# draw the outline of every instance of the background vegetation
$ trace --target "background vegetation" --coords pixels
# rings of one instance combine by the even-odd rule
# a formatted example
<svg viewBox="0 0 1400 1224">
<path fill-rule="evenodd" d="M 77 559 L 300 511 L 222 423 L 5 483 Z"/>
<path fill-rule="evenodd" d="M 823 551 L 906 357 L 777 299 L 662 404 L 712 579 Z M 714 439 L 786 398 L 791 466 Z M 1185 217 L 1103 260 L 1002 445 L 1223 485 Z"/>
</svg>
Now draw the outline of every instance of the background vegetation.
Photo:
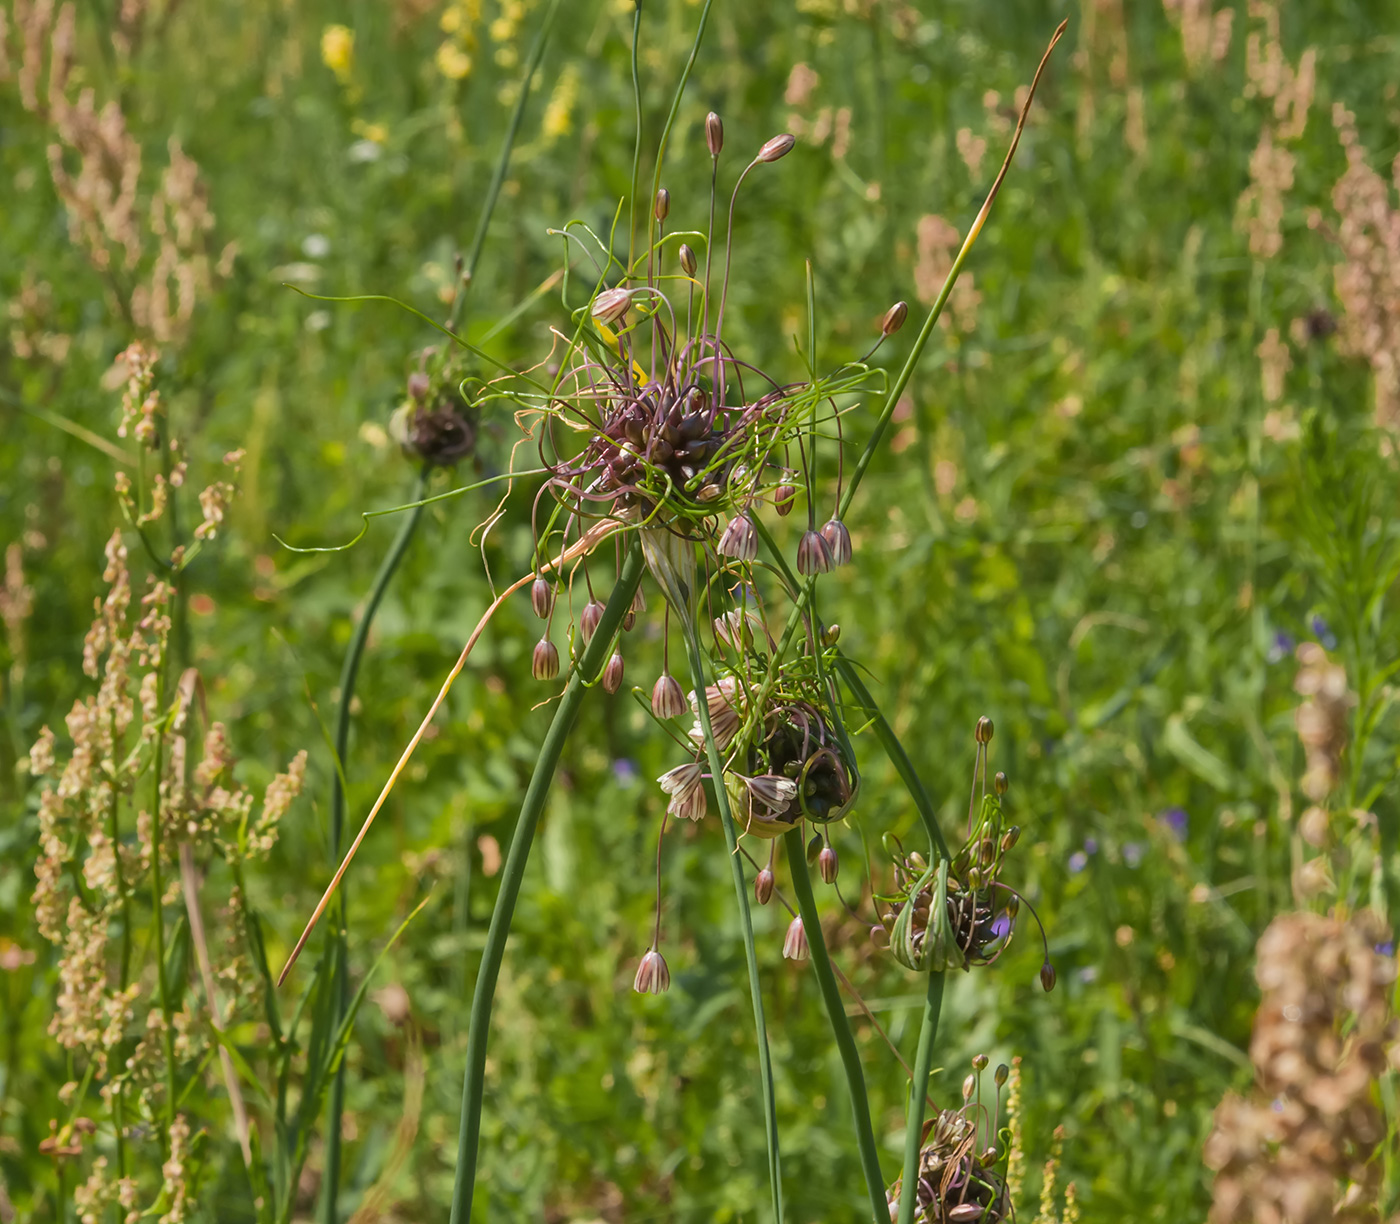
<svg viewBox="0 0 1400 1224">
<path fill-rule="evenodd" d="M 798 135 L 796 152 L 752 184 L 736 231 L 735 334 L 763 368 L 801 373 L 791 338 L 805 329 L 805 259 L 815 266 L 819 347 L 837 359 L 863 353 L 892 300 L 929 302 L 1000 161 L 1023 87 L 1055 23 L 1071 18 L 1007 186 L 849 522 L 858 562 L 828 581 L 827 608 L 952 823 L 968 787 L 977 715 L 995 719 L 992 766 L 1009 774 L 1022 886 L 1045 922 L 1060 986 L 1044 995 L 1029 929 L 996 966 L 949 980 L 933 1099 L 954 1101 L 972 1055 L 1021 1059 L 1027 1220 L 1056 1126 L 1084 1219 L 1201 1220 L 1212 1199 L 1202 1152 L 1223 1094 L 1249 1085 L 1255 940 L 1280 910 L 1370 903 L 1395 921 L 1398 733 L 1390 711 L 1396 538 L 1400 226 L 1386 177 L 1400 143 L 1400 43 L 1384 3 L 816 1 L 718 4 L 667 156 L 673 219 L 700 228 L 709 196 L 703 114 L 718 110 L 739 157 L 779 130 Z M 196 491 L 223 477 L 225 452 L 245 451 L 223 529 L 185 572 L 189 655 L 238 755 L 237 777 L 258 791 L 304 747 L 306 787 L 246 885 L 276 969 L 329 876 L 327 821 L 334 767 L 324 739 L 347 641 L 398 520 L 378 518 L 348 551 L 288 551 L 350 540 L 364 511 L 411 501 L 418 470 L 389 439 L 390 418 L 434 333 L 391 305 L 314 302 L 299 294 L 390 293 L 445 318 L 542 11 L 524 0 L 79 5 L 64 112 L 50 98 L 52 9 L 14 0 L 0 75 L 0 285 L 9 321 L 0 349 L 0 538 L 8 553 L 0 780 L 0 1218 L 65 1219 L 100 1137 L 79 1157 L 40 1151 L 84 1070 L 50 1035 L 59 956 L 32 918 L 40 785 L 28 769 L 30 745 L 90 689 L 79 663 L 132 442 L 117 436 L 125 347 L 141 336 L 161 351 L 155 378 Z M 656 627 L 630 635 L 623 692 L 595 695 L 567 753 L 523 892 L 496 1004 L 478 1212 L 497 1220 L 753 1220 L 767 1197 L 755 1054 L 728 866 L 712 821 L 671 837 L 664 857 L 671 992 L 652 999 L 629 990 L 649 933 L 660 774 L 674 756 L 628 693 L 661 669 Z M 362 1219 L 440 1219 L 451 1190 L 467 1001 L 500 866 L 554 690 L 529 678 L 535 627 L 523 594 L 493 624 L 348 879 L 352 987 L 414 905 L 429 900 L 372 982 L 347 1052 L 343 1209 Z M 464 310 L 466 335 L 511 365 L 541 360 L 560 322 L 557 227 L 574 217 L 605 228 L 632 177 L 631 4 L 567 3 L 554 28 Z M 499 584 L 530 566 L 530 487 L 482 543 L 493 488 L 431 504 L 375 622 L 361 673 L 347 773 L 351 824 L 366 810 L 489 597 L 482 556 Z M 809 968 L 780 958 L 787 914 L 757 909 L 791 1219 L 860 1220 L 865 1202 L 840 1071 Z M 140 252 L 72 226 L 75 167 L 110 104 L 140 157 L 128 220 Z M 825 892 L 832 954 L 908 1059 L 923 992 Z M 215 1062 L 195 1083 L 207 1129 L 189 1219 L 252 1220 L 255 1211 Z M 1316 749 L 1298 737 L 1297 646 L 1313 641 L 1346 671 L 1319 838 L 1303 825 Z M 640 57 L 646 130 L 655 139 L 694 33 L 695 5 L 659 0 L 645 11 Z M 836 835 L 852 895 L 867 846 L 918 823 L 872 742 L 860 814 Z M 900 1164 L 904 1071 L 872 1023 L 855 1019 L 890 1179 Z M 503 471 L 517 434 L 509 416 L 485 412 L 473 456 L 429 482 L 440 493 Z M 292 1197 L 298 1218 L 314 1214 L 325 1158 L 315 1136 Z M 218 944 L 230 879 L 211 865 L 206 919 Z M 251 1053 L 269 1040 L 254 1008 L 229 1035 Z M 195 165 L 197 190 L 161 175 Z M 880 354 L 897 367 L 907 333 Z"/>
</svg>

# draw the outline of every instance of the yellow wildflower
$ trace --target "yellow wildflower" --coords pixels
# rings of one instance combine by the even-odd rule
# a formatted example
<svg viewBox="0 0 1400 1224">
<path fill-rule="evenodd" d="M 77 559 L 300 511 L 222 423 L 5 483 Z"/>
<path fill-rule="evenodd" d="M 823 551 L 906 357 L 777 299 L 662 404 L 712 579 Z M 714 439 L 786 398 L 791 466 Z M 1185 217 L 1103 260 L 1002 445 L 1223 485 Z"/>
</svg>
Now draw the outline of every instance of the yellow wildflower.
<svg viewBox="0 0 1400 1224">
<path fill-rule="evenodd" d="M 473 64 L 471 56 L 454 43 L 449 41 L 443 43 L 439 49 L 435 58 L 436 66 L 443 76 L 451 80 L 460 81 L 470 74 Z"/>
<path fill-rule="evenodd" d="M 568 64 L 562 71 L 545 111 L 542 126 L 542 134 L 546 143 L 552 143 L 572 131 L 571 113 L 577 98 L 579 85 L 579 74 L 576 65 Z"/>
<path fill-rule="evenodd" d="M 335 75 L 342 85 L 348 85 L 352 77 L 354 62 L 354 32 L 345 25 L 328 25 L 324 30 L 321 38 L 320 49 L 322 61 Z"/>
</svg>

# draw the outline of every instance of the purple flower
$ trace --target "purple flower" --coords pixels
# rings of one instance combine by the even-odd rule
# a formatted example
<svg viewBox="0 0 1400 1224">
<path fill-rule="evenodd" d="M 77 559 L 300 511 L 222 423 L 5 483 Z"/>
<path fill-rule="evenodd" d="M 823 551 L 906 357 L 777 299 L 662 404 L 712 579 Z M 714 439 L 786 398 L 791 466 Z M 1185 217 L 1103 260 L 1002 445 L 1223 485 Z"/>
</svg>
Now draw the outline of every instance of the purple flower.
<svg viewBox="0 0 1400 1224">
<path fill-rule="evenodd" d="M 1083 848 L 1086 854 L 1091 856 L 1097 853 L 1099 848 L 1097 839 L 1090 837 L 1085 840 Z"/>
<path fill-rule="evenodd" d="M 1004 911 L 993 920 L 991 927 L 991 933 L 994 940 L 999 941 L 1009 938 L 1012 930 L 1012 920 L 1009 914 Z"/>
<path fill-rule="evenodd" d="M 1136 868 L 1140 863 L 1143 857 L 1143 846 L 1139 843 L 1134 842 L 1125 844 L 1122 849 L 1123 858 L 1126 865 L 1131 868 Z"/>
<path fill-rule="evenodd" d="M 1269 663 L 1276 663 L 1291 655 L 1296 645 L 1295 640 L 1290 634 L 1279 630 L 1274 636 L 1266 656 Z"/>
<path fill-rule="evenodd" d="M 634 762 L 626 758 L 617 758 L 612 765 L 612 769 L 615 781 L 620 786 L 629 788 L 638 778 L 638 769 Z"/>
<path fill-rule="evenodd" d="M 1088 857 L 1083 851 L 1076 851 L 1069 857 L 1068 864 L 1069 871 L 1073 874 L 1078 874 L 1083 871 L 1087 865 Z"/>
<path fill-rule="evenodd" d="M 1394 941 L 1387 941 L 1376 945 L 1374 951 L 1383 956 L 1390 957 L 1395 956 L 1395 945 Z"/>
<path fill-rule="evenodd" d="M 1320 643 L 1327 649 L 1335 649 L 1337 642 L 1335 635 L 1331 632 L 1327 623 L 1320 615 L 1314 615 L 1310 622 L 1313 633 Z"/>
<path fill-rule="evenodd" d="M 1187 813 L 1181 807 L 1171 807 L 1162 812 L 1159 816 L 1160 821 L 1179 841 L 1185 839 L 1188 830 L 1189 820 Z"/>
</svg>

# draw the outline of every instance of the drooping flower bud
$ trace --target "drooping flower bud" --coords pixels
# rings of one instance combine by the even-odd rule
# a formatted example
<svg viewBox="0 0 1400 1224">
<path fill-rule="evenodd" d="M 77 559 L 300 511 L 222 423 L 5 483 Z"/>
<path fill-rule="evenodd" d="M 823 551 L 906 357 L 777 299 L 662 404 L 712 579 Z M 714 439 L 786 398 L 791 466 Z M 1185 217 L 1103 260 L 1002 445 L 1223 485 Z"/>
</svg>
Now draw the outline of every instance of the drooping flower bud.
<svg viewBox="0 0 1400 1224">
<path fill-rule="evenodd" d="M 602 619 L 606 606 L 600 601 L 595 599 L 589 601 L 581 613 L 579 625 L 583 643 L 587 645 L 593 637 Z"/>
<path fill-rule="evenodd" d="M 834 565 L 830 546 L 824 538 L 814 530 L 807 530 L 800 540 L 797 556 L 797 567 L 800 574 L 807 576 L 829 572 Z"/>
<path fill-rule="evenodd" d="M 1044 991 L 1048 993 L 1053 990 L 1056 982 L 1056 973 L 1052 965 L 1047 960 L 1042 966 L 1040 973 L 1040 980 Z"/>
<path fill-rule="evenodd" d="M 553 585 L 542 577 L 537 577 L 531 587 L 531 600 L 533 609 L 537 617 L 544 619 L 549 617 L 553 604 Z"/>
<path fill-rule="evenodd" d="M 836 850 L 831 845 L 825 845 L 818 856 L 818 867 L 822 880 L 829 885 L 834 884 L 837 878 L 839 869 L 839 861 Z"/>
<path fill-rule="evenodd" d="M 980 716 L 976 725 L 975 734 L 976 743 L 987 744 L 993 739 L 994 728 L 992 720 L 986 716 Z"/>
<path fill-rule="evenodd" d="M 852 549 L 849 531 L 839 518 L 831 518 L 823 527 L 821 531 L 822 538 L 826 541 L 830 549 L 834 566 L 847 565 L 851 561 Z"/>
<path fill-rule="evenodd" d="M 748 512 L 744 511 L 736 515 L 729 523 L 720 537 L 716 549 L 719 555 L 745 562 L 756 560 L 758 549 L 757 533 Z"/>
<path fill-rule="evenodd" d="M 994 778 L 994 788 L 997 795 L 1002 796 L 1007 792 L 1009 785 L 1008 780 L 1004 772 L 998 771 Z"/>
<path fill-rule="evenodd" d="M 774 505 L 779 517 L 786 517 L 794 508 L 797 492 L 796 487 L 789 483 L 784 483 L 775 490 L 774 497 Z"/>
<path fill-rule="evenodd" d="M 630 290 L 620 287 L 603 291 L 594 299 L 591 309 L 592 316 L 601 323 L 610 325 L 619 321 L 626 315 L 630 307 L 632 296 Z"/>
<path fill-rule="evenodd" d="M 651 698 L 652 713 L 659 719 L 672 719 L 680 717 L 686 712 L 687 707 L 681 687 L 677 680 L 668 673 L 663 673 L 657 680 L 654 686 Z"/>
<path fill-rule="evenodd" d="M 547 637 L 537 643 L 532 656 L 532 673 L 535 679 L 545 681 L 554 679 L 559 674 L 559 656 L 557 648 Z"/>
<path fill-rule="evenodd" d="M 686 276 L 695 277 L 698 267 L 698 262 L 695 252 L 688 244 L 682 243 L 679 249 L 679 260 L 682 270 Z"/>
<path fill-rule="evenodd" d="M 658 189 L 654 203 L 654 213 L 658 221 L 663 221 L 667 218 L 670 208 L 670 195 L 668 190 L 663 187 Z"/>
<path fill-rule="evenodd" d="M 775 885 L 775 876 L 771 869 L 765 866 L 759 872 L 755 878 L 754 887 L 755 897 L 759 905 L 767 905 L 771 899 Z"/>
<path fill-rule="evenodd" d="M 809 958 L 809 945 L 807 935 L 800 916 L 794 916 L 787 930 L 783 948 L 783 956 L 787 959 L 802 961 Z"/>
<path fill-rule="evenodd" d="M 884 336 L 889 336 L 898 332 L 906 321 L 908 313 L 908 307 L 906 302 L 900 300 L 890 307 L 883 317 L 881 324 L 881 331 Z"/>
<path fill-rule="evenodd" d="M 710 111 L 706 118 L 705 125 L 706 143 L 712 158 L 718 158 L 723 146 L 723 124 L 717 113 Z"/>
<path fill-rule="evenodd" d="M 766 163 L 775 162 L 787 154 L 795 146 L 796 138 L 791 134 L 783 133 L 768 140 L 761 148 L 755 160 Z"/>
<path fill-rule="evenodd" d="M 612 694 L 616 693 L 621 686 L 624 674 L 624 661 L 621 653 L 615 651 L 609 660 L 604 670 L 602 678 L 602 686 L 607 693 Z"/>
<path fill-rule="evenodd" d="M 640 963 L 634 981 L 634 991 L 643 994 L 660 994 L 669 990 L 670 980 L 669 970 L 664 957 L 654 947 L 646 953 Z"/>
</svg>

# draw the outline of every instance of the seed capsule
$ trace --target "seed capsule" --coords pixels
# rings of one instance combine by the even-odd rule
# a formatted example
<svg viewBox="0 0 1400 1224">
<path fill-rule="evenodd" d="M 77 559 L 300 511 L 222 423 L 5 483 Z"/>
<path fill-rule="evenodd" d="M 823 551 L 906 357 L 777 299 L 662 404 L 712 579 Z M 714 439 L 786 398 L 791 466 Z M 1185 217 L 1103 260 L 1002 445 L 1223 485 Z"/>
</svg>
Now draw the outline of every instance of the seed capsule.
<svg viewBox="0 0 1400 1224">
<path fill-rule="evenodd" d="M 1002 796 L 1007 792 L 1009 785 L 1007 778 L 1004 772 L 998 771 L 994 778 L 994 788 L 997 795 Z"/>
<path fill-rule="evenodd" d="M 839 870 L 839 860 L 836 852 L 832 846 L 828 845 L 823 847 L 818 857 L 818 866 L 821 877 L 826 884 L 831 885 L 835 883 Z"/>
<path fill-rule="evenodd" d="M 535 647 L 532 658 L 532 673 L 535 679 L 545 681 L 554 679 L 559 674 L 559 657 L 557 648 L 548 638 L 540 640 Z"/>
<path fill-rule="evenodd" d="M 800 962 L 809 958 L 809 945 L 805 929 L 800 916 L 793 918 L 787 930 L 783 948 L 783 957 Z"/>
<path fill-rule="evenodd" d="M 775 162 L 787 154 L 795 145 L 796 139 L 793 135 L 785 133 L 769 139 L 761 148 L 755 160 L 766 163 Z"/>
<path fill-rule="evenodd" d="M 653 713 L 659 719 L 672 719 L 680 717 L 685 713 L 687 707 L 681 687 L 677 680 L 668 673 L 663 673 L 654 684 L 651 700 Z"/>
<path fill-rule="evenodd" d="M 531 587 L 531 600 L 533 609 L 537 617 L 544 619 L 548 617 L 552 609 L 553 603 L 553 587 L 548 581 L 540 577 L 535 580 Z"/>
<path fill-rule="evenodd" d="M 881 330 L 884 336 L 891 336 L 900 330 L 907 318 L 908 312 L 907 302 L 899 301 L 890 307 L 883 317 L 881 324 Z"/>
<path fill-rule="evenodd" d="M 670 195 L 668 190 L 663 187 L 657 190 L 654 205 L 654 213 L 658 221 L 663 221 L 667 218 L 670 208 Z"/>
<path fill-rule="evenodd" d="M 694 250 L 687 244 L 682 243 L 679 249 L 679 261 L 683 272 L 690 277 L 695 277 L 698 267 L 698 262 Z"/>
<path fill-rule="evenodd" d="M 610 694 L 616 693 L 622 684 L 624 672 L 624 661 L 620 652 L 614 652 L 605 667 L 602 679 L 602 685 L 605 691 Z"/>
<path fill-rule="evenodd" d="M 601 601 L 591 600 L 585 607 L 580 617 L 580 630 L 583 643 L 587 645 L 592 639 L 603 616 L 606 607 Z"/>
<path fill-rule="evenodd" d="M 766 905 L 771 900 L 775 885 L 775 875 L 768 867 L 764 867 L 756 876 L 754 884 L 755 897 L 759 905 Z"/>
<path fill-rule="evenodd" d="M 987 745 L 993 737 L 994 728 L 992 720 L 986 716 L 981 716 L 976 724 L 975 737 L 977 743 Z"/>
<path fill-rule="evenodd" d="M 670 983 L 668 966 L 659 951 L 653 948 L 646 953 L 640 963 L 634 981 L 634 991 L 644 994 L 660 994 L 668 990 Z"/>
<path fill-rule="evenodd" d="M 1040 980 L 1044 991 L 1048 993 L 1053 990 L 1056 982 L 1056 973 L 1052 965 L 1047 961 L 1042 966 L 1040 972 Z"/>
<path fill-rule="evenodd" d="M 723 145 L 723 124 L 717 113 L 711 111 L 707 116 L 705 123 L 706 144 L 713 159 L 720 155 Z"/>
</svg>

